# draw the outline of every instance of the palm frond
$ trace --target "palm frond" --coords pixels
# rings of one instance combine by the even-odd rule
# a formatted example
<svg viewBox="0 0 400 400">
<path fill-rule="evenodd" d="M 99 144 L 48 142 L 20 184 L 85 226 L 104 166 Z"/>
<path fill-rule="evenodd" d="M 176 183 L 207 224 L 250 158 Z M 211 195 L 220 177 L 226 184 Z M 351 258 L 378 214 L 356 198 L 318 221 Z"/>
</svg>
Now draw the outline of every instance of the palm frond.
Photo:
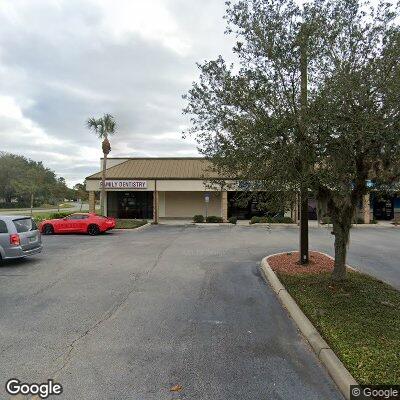
<svg viewBox="0 0 400 400">
<path fill-rule="evenodd" d="M 98 124 L 98 120 L 93 117 L 90 117 L 86 122 L 86 126 L 91 130 L 97 130 Z"/>
<path fill-rule="evenodd" d="M 116 125 L 114 117 L 110 114 L 104 114 L 103 118 L 104 126 L 106 130 L 109 135 L 113 135 L 115 133 L 116 129 Z"/>
<path fill-rule="evenodd" d="M 106 114 L 101 118 L 97 119 L 93 117 L 89 118 L 86 122 L 87 128 L 92 131 L 101 139 L 109 135 L 113 135 L 116 130 L 116 124 L 114 118 L 111 114 Z"/>
</svg>

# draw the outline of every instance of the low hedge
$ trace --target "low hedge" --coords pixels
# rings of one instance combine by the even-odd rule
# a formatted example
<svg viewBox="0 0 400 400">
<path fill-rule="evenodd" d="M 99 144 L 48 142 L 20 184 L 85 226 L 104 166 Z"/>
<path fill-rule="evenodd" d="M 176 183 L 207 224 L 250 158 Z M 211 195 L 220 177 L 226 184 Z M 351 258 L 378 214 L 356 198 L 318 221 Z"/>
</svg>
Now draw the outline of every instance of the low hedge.
<svg viewBox="0 0 400 400">
<path fill-rule="evenodd" d="M 214 216 L 207 216 L 206 218 L 202 215 L 194 215 L 193 220 L 194 223 L 205 223 L 203 222 L 210 223 L 221 223 L 223 222 L 223 218 L 222 217 Z"/>
<path fill-rule="evenodd" d="M 326 224 L 332 224 L 331 218 L 329 216 L 325 216 L 321 218 L 321 224 L 325 225 Z"/>
<path fill-rule="evenodd" d="M 38 223 L 46 219 L 58 219 L 63 218 L 71 214 L 71 212 L 54 212 L 52 213 L 48 213 L 38 214 L 34 215 L 33 219 Z"/>
<path fill-rule="evenodd" d="M 262 216 L 264 217 L 257 216 L 253 216 L 250 221 L 250 224 L 265 223 L 293 223 L 293 222 L 292 218 L 288 217 L 280 216 L 274 217 Z"/>
<path fill-rule="evenodd" d="M 228 220 L 229 223 L 232 224 L 236 224 L 237 222 L 237 218 L 235 217 L 230 217 Z"/>
<path fill-rule="evenodd" d="M 202 215 L 194 215 L 193 220 L 196 223 L 203 223 L 204 221 L 204 216 Z"/>
<path fill-rule="evenodd" d="M 223 218 L 222 217 L 214 216 L 209 216 L 206 218 L 206 222 L 209 223 L 221 223 L 223 222 Z"/>
<path fill-rule="evenodd" d="M 363 224 L 365 223 L 363 218 L 359 217 L 358 219 L 357 217 L 356 224 Z M 370 222 L 370 224 L 377 224 L 377 220 L 373 219 L 371 219 Z"/>
</svg>

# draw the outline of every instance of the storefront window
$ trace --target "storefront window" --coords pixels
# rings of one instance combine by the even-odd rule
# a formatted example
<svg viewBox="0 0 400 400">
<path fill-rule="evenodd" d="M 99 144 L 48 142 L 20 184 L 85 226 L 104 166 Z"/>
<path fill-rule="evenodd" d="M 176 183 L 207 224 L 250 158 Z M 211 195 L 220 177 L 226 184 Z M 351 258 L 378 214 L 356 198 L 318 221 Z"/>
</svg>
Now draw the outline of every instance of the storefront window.
<svg viewBox="0 0 400 400">
<path fill-rule="evenodd" d="M 108 216 L 125 219 L 151 219 L 153 216 L 153 193 L 146 191 L 120 191 L 116 192 L 108 192 L 107 199 L 107 204 Z"/>
</svg>

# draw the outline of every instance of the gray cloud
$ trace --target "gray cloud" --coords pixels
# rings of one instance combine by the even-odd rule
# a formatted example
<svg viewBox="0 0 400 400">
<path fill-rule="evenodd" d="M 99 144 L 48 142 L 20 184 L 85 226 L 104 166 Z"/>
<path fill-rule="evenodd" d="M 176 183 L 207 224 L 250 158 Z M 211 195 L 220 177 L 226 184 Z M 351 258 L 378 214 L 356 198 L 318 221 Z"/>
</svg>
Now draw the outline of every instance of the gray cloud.
<svg viewBox="0 0 400 400">
<path fill-rule="evenodd" d="M 223 0 L 158 0 L 150 5 L 142 1 L 114 0 L 61 0 L 57 2 L 50 0 L 3 0 L 0 15 L 0 149 L 25 155 L 34 159 L 43 161 L 71 183 L 76 183 L 97 170 L 100 153 L 99 141 L 85 129 L 84 122 L 90 116 L 99 116 L 107 111 L 114 114 L 118 123 L 118 133 L 112 140 L 112 156 L 165 156 L 197 154 L 193 141 L 180 139 L 182 128 L 187 122 L 181 114 L 183 103 L 181 95 L 186 92 L 197 75 L 195 62 L 215 57 L 221 53 L 228 53 L 231 43 L 224 35 Z"/>
</svg>

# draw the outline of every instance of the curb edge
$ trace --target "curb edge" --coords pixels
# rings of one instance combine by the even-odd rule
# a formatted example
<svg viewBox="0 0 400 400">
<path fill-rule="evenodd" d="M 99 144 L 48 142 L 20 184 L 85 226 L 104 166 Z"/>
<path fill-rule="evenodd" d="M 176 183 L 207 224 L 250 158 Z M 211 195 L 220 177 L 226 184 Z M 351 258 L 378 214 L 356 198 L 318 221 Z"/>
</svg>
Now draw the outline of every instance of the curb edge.
<svg viewBox="0 0 400 400">
<path fill-rule="evenodd" d="M 322 337 L 317 330 L 285 288 L 269 265 L 268 258 L 274 256 L 287 253 L 276 253 L 263 258 L 261 262 L 261 270 L 265 281 L 272 287 L 280 301 L 296 324 L 299 330 L 309 343 L 314 351 L 318 359 L 324 366 L 341 392 L 347 400 L 350 400 L 350 386 L 358 384 L 354 378 Z M 331 258 L 328 254 L 322 253 Z"/>
</svg>

